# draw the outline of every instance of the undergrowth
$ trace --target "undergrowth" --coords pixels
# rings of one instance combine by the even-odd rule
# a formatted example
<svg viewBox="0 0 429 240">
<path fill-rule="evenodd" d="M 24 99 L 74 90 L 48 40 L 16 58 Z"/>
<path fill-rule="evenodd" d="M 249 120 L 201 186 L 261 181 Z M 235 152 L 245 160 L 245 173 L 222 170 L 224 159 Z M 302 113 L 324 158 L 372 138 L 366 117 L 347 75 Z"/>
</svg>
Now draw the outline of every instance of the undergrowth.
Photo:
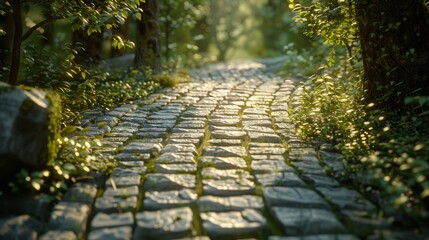
<svg viewBox="0 0 429 240">
<path fill-rule="evenodd" d="M 46 49 L 37 49 L 30 46 L 25 49 L 26 53 L 23 63 L 24 69 L 21 84 L 57 92 L 61 99 L 62 111 L 61 125 L 62 129 L 62 136 L 54 140 L 58 146 L 58 152 L 53 153 L 53 160 L 43 167 L 35 169 L 21 169 L 17 174 L 15 180 L 9 183 L 11 191 L 21 191 L 27 188 L 31 191 L 48 193 L 52 198 L 60 199 L 67 187 L 81 178 L 91 178 L 91 173 L 109 174 L 116 165 L 115 159 L 104 156 L 93 151 L 93 147 L 101 147 L 100 143 L 97 139 L 81 136 L 76 131 L 82 113 L 93 108 L 99 108 L 107 111 L 115 107 L 137 100 L 143 99 L 161 87 L 173 87 L 177 84 L 190 81 L 190 75 L 185 71 L 178 71 L 174 73 L 167 72 L 157 75 L 146 69 L 104 69 L 93 66 L 84 66 L 74 62 L 74 54 L 77 54 L 75 50 L 67 48 L 63 51 L 54 51 Z"/>
<path fill-rule="evenodd" d="M 416 115 L 411 112 L 407 116 L 399 117 L 394 113 L 388 113 L 377 110 L 376 104 L 363 104 L 362 89 L 359 79 L 342 77 L 338 69 L 329 69 L 326 73 L 311 76 L 310 81 L 304 88 L 301 98 L 301 107 L 292 110 L 292 120 L 296 125 L 298 134 L 304 139 L 318 144 L 327 142 L 333 144 L 345 157 L 348 163 L 346 173 L 350 179 L 367 191 L 366 194 L 373 194 L 379 196 L 378 202 L 388 215 L 397 215 L 399 210 L 415 219 L 427 219 L 429 211 L 429 165 L 428 161 L 429 147 L 429 129 L 425 126 L 429 120 L 426 115 Z"/>
<path fill-rule="evenodd" d="M 117 164 L 113 158 L 104 156 L 93 152 L 91 147 L 101 145 L 99 140 L 81 136 L 71 139 L 64 137 L 57 139 L 59 147 L 59 151 L 55 159 L 42 168 L 37 170 L 31 170 L 21 169 L 17 174 L 17 180 L 8 184 L 12 191 L 19 191 L 23 189 L 28 189 L 32 191 L 48 193 L 51 198 L 60 199 L 63 193 L 69 185 L 86 176 L 92 178 L 90 173 L 102 173 L 106 174 L 110 173 Z"/>
<path fill-rule="evenodd" d="M 387 112 L 375 102 L 369 103 L 365 98 L 362 62 L 356 22 L 353 16 L 353 1 L 345 1 L 318 3 L 308 6 L 295 4 L 293 0 L 289 0 L 297 14 L 296 21 L 303 24 L 302 30 L 308 35 L 325 41 L 318 48 L 304 51 L 289 50 L 292 46 L 288 46 L 289 57 L 285 66 L 285 72 L 295 74 L 291 69 L 304 69 L 301 73 L 309 78 L 301 94 L 300 105 L 292 110 L 291 119 L 296 125 L 298 134 L 304 139 L 318 144 L 331 143 L 343 154 L 347 162 L 345 175 L 366 194 L 376 197 L 377 203 L 387 216 L 392 216 L 401 223 L 412 227 L 423 226 L 429 217 L 429 129 L 426 125 L 429 120 L 429 96 L 408 97 L 404 99 L 408 109 L 405 114 L 403 109 Z M 321 58 L 309 56 L 313 53 L 321 54 L 323 61 L 307 62 Z M 327 49 L 331 49 L 331 53 L 322 55 Z M 386 96 L 396 93 L 385 91 Z M 403 221 L 405 217 L 415 221 Z"/>
</svg>

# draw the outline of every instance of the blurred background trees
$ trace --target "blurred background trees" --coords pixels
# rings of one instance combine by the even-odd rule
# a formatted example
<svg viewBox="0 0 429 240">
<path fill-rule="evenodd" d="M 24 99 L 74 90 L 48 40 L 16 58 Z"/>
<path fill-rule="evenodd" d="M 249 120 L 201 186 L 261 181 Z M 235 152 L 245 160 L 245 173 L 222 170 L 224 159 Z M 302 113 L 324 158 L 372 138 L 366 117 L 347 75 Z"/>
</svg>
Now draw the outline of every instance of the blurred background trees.
<svg viewBox="0 0 429 240">
<path fill-rule="evenodd" d="M 147 47 L 140 41 L 141 35 L 138 30 L 141 29 L 141 23 L 148 21 L 143 11 L 138 11 L 139 7 L 144 9 L 152 0 L 139 6 L 139 1 L 127 1 L 109 0 L 87 1 L 83 0 L 73 1 L 56 0 L 44 1 L 15 1 L 3 1 L 0 5 L 0 12 L 1 70 L 1 78 L 5 81 L 12 81 L 8 78 L 16 78 L 12 83 L 20 82 L 30 84 L 28 80 L 23 80 L 30 73 L 40 72 L 44 74 L 43 79 L 49 73 L 45 71 L 35 71 L 30 69 L 40 66 L 34 63 L 39 58 L 47 57 L 52 59 L 43 62 L 61 63 L 60 58 L 68 65 L 73 62 L 79 67 L 68 72 L 63 66 L 56 66 L 57 71 L 64 74 L 81 75 L 72 72 L 81 72 L 82 66 L 96 65 L 107 59 L 133 53 L 131 41 L 137 43 L 137 53 Z M 200 65 L 205 62 L 282 55 L 284 46 L 293 41 L 298 48 L 310 46 L 310 41 L 298 31 L 291 20 L 292 12 L 288 9 L 287 2 L 280 0 L 244 1 L 180 0 L 158 0 L 159 10 L 158 26 L 160 30 L 160 57 L 163 61 L 164 70 Z M 21 50 L 12 55 L 14 42 Z M 68 54 L 74 54 L 73 59 L 67 58 Z M 23 79 L 18 80 L 18 74 L 23 74 Z M 44 51 L 48 56 L 41 56 Z M 21 64 L 15 64 L 19 59 Z M 14 70 L 10 72 L 12 65 Z"/>
</svg>

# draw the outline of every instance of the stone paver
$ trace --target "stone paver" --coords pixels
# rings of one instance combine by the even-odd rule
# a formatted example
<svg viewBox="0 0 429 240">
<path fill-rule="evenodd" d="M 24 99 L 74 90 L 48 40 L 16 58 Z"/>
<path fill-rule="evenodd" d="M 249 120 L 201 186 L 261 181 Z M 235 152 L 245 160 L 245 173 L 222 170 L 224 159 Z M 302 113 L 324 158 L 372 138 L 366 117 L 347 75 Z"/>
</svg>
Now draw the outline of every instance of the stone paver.
<svg viewBox="0 0 429 240">
<path fill-rule="evenodd" d="M 49 230 L 72 231 L 77 235 L 75 236 L 81 237 L 84 233 L 86 229 L 86 226 L 90 211 L 90 208 L 86 204 L 71 202 L 61 202 L 55 206 L 53 211 L 51 214 L 48 225 Z"/>
<path fill-rule="evenodd" d="M 64 240 L 77 240 L 76 234 L 72 231 L 47 231 L 39 238 L 37 239 L 42 240 L 51 240 L 55 239 Z M 27 239 L 29 239 L 28 237 Z"/>
<path fill-rule="evenodd" d="M 105 228 L 95 230 L 90 232 L 88 236 L 88 240 L 97 240 L 101 239 L 106 240 L 131 240 L 132 236 L 132 227 L 128 227 L 124 226 L 126 227 Z"/>
<path fill-rule="evenodd" d="M 263 174 L 258 174 L 255 176 L 258 183 L 259 183 L 263 186 L 273 186 L 294 187 L 307 187 L 307 184 L 294 172 L 277 172 L 273 173 Z"/>
<path fill-rule="evenodd" d="M 246 209 L 248 210 L 240 211 L 224 212 L 220 213 L 216 212 L 201 213 L 201 217 L 203 221 L 203 228 L 206 233 L 212 238 L 217 239 L 222 238 L 222 236 L 239 236 L 245 234 L 262 232 L 264 227 L 266 226 L 266 219 L 258 212 L 252 209 Z"/>
<path fill-rule="evenodd" d="M 207 156 L 220 157 L 240 157 L 242 158 L 246 156 L 246 152 L 244 148 L 245 147 L 237 146 L 228 147 L 226 146 L 208 146 L 210 147 L 205 147 L 203 150 L 203 155 Z"/>
<path fill-rule="evenodd" d="M 96 186 L 91 184 L 82 184 L 78 183 L 69 189 L 65 195 L 63 200 L 67 202 L 78 202 L 86 204 L 92 204 L 96 196 L 97 190 Z"/>
<path fill-rule="evenodd" d="M 153 174 L 147 174 L 144 183 L 144 187 L 146 191 L 159 191 L 180 190 L 186 188 L 195 189 L 196 184 L 195 180 L 195 176 L 190 174 L 166 174 L 157 173 Z"/>
<path fill-rule="evenodd" d="M 199 207 L 200 212 L 216 212 L 235 211 L 239 211 L 247 209 L 255 209 L 262 210 L 264 207 L 263 201 L 261 197 L 250 195 L 242 195 L 238 196 L 228 197 L 204 196 L 200 197 L 198 201 Z"/>
<path fill-rule="evenodd" d="M 156 160 L 156 163 L 159 164 L 193 164 L 195 163 L 194 158 L 196 157 L 192 154 L 194 153 L 173 153 L 169 152 L 171 153 L 164 153 L 160 155 L 159 156 Z"/>
<path fill-rule="evenodd" d="M 195 204 L 197 200 L 197 194 L 192 190 L 188 189 L 184 189 L 179 191 L 166 191 L 156 192 L 158 191 L 150 192 L 145 192 L 145 199 L 143 204 L 143 208 L 149 210 L 156 210 L 160 209 L 187 206 L 191 206 Z"/>
<path fill-rule="evenodd" d="M 331 152 L 323 145 L 317 150 L 294 134 L 295 127 L 289 117 L 289 107 L 299 106 L 300 82 L 283 78 L 264 71 L 264 65 L 256 62 L 220 64 L 192 71 L 193 81 L 179 84 L 175 87 L 162 89 L 144 99 L 116 107 L 107 112 L 97 109 L 83 113 L 82 125 L 87 129 L 82 135 L 96 136 L 104 145 L 95 151 L 113 157 L 119 162 L 112 174 L 100 179 L 98 186 L 85 183 L 80 183 L 69 189 L 63 200 L 54 208 L 44 234 L 40 239 L 162 239 L 271 239 L 305 239 L 309 240 L 358 239 L 346 228 L 374 226 L 372 219 L 366 220 L 360 212 L 370 213 L 374 206 L 358 193 L 341 187 L 340 182 L 325 173 L 326 166 L 330 172 L 339 173 L 345 170 L 340 156 Z"/>
<path fill-rule="evenodd" d="M 203 179 L 223 180 L 228 179 L 247 179 L 252 180 L 253 178 L 248 171 L 247 171 L 240 169 L 219 169 L 211 167 L 207 167 L 202 170 L 201 173 Z"/>
<path fill-rule="evenodd" d="M 95 208 L 97 212 L 101 212 L 112 213 L 117 212 L 132 211 L 136 211 L 138 201 L 137 196 L 102 196 L 97 199 L 95 204 Z"/>
<path fill-rule="evenodd" d="M 275 218 L 280 224 L 284 231 L 290 236 L 296 236 L 309 235 L 331 233 L 342 233 L 346 231 L 343 225 L 339 221 L 333 213 L 327 210 L 323 209 L 305 208 L 273 207 L 271 211 Z"/>
<path fill-rule="evenodd" d="M 145 211 L 137 214 L 136 217 L 137 224 L 136 229 L 134 233 L 134 239 L 171 239 L 192 236 L 193 230 L 193 216 L 192 212 L 190 208 L 177 208 L 173 209 L 154 211 Z"/>
<path fill-rule="evenodd" d="M 261 161 L 253 161 L 251 164 L 251 168 L 255 174 L 267 173 L 280 172 L 291 171 L 295 171 L 283 161 L 259 160 Z"/>
<path fill-rule="evenodd" d="M 203 180 L 203 193 L 207 195 L 228 196 L 232 196 L 248 194 L 255 194 L 255 186 L 253 182 L 247 179 L 243 178 L 237 178 L 235 179 L 211 179 Z"/>
<path fill-rule="evenodd" d="M 375 206 L 361 195 L 357 191 L 348 189 L 343 187 L 333 188 L 335 187 L 318 187 L 317 190 L 319 191 L 326 197 L 331 201 L 342 209 L 349 210 L 375 210 Z"/>
<path fill-rule="evenodd" d="M 41 222 L 34 218 L 29 215 L 21 215 L 17 216 L 4 216 L 0 217 L 0 239 L 37 239 L 37 233 L 42 227 Z M 64 220 L 60 225 L 60 227 L 64 227 Z M 75 234 L 71 231 L 72 235 Z M 81 228 L 81 225 L 77 226 Z"/>
<path fill-rule="evenodd" d="M 270 240 L 356 240 L 360 239 L 356 237 L 356 236 L 348 234 L 318 234 L 320 235 L 302 236 L 298 236 L 300 237 L 294 236 L 290 237 L 272 236 L 267 239 Z"/>
<path fill-rule="evenodd" d="M 213 167 L 221 169 L 245 169 L 247 166 L 244 158 L 236 157 L 226 157 L 206 156 L 202 156 L 199 161 L 202 166 L 205 167 Z"/>
<path fill-rule="evenodd" d="M 114 227 L 128 226 L 132 226 L 134 222 L 133 214 L 130 212 L 126 212 L 128 213 L 114 213 L 110 214 L 102 213 L 97 213 L 93 219 L 91 223 L 91 229 L 107 228 Z"/>
<path fill-rule="evenodd" d="M 331 209 L 327 202 L 320 197 L 316 192 L 310 189 L 305 188 L 291 187 L 266 187 L 263 193 L 264 198 L 266 203 L 268 207 L 277 206 L 283 206 L 291 208 L 316 208 Z"/>
</svg>

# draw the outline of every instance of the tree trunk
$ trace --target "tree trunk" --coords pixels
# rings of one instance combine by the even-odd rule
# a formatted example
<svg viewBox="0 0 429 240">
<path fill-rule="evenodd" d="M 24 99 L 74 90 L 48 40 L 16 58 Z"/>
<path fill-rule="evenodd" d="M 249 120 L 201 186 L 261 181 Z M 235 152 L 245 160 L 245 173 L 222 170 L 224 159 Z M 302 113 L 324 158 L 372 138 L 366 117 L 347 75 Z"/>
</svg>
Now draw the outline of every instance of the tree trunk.
<svg viewBox="0 0 429 240">
<path fill-rule="evenodd" d="M 7 11 L 5 16 L 0 16 L 0 29 L 3 29 L 6 33 L 6 35 L 0 35 L 0 75 L 4 76 L 0 80 L 8 81 L 7 80 L 8 75 L 9 77 L 9 68 L 11 64 L 11 57 L 13 38 L 14 27 L 13 23 L 14 19 L 12 14 L 8 12 Z"/>
<path fill-rule="evenodd" d="M 379 108 L 390 111 L 400 110 L 403 114 L 406 110 L 404 102 L 404 97 L 424 95 L 429 96 L 429 63 L 429 23 L 425 8 L 419 0 L 358 0 L 356 4 L 356 9 L 364 68 L 364 73 L 366 92 L 366 101 L 375 103 Z"/>
<path fill-rule="evenodd" d="M 22 40 L 22 34 L 23 30 L 21 14 L 21 4 L 20 0 L 15 0 L 17 1 L 12 1 L 11 5 L 12 5 L 14 24 L 14 28 L 12 48 L 11 65 L 9 79 L 9 84 L 13 85 L 17 85 L 20 65 L 21 48 Z"/>
<path fill-rule="evenodd" d="M 141 21 L 137 21 L 136 51 L 134 60 L 134 64 L 136 68 L 144 68 L 149 67 L 155 75 L 161 72 L 161 66 L 160 59 L 161 55 L 160 50 L 160 37 L 159 14 L 159 4 L 158 0 L 146 0 L 141 6 L 143 10 Z"/>
<path fill-rule="evenodd" d="M 164 32 L 165 40 L 165 59 L 168 63 L 170 59 L 170 39 L 171 31 L 170 33 L 171 20 L 169 19 L 168 18 L 165 22 L 165 28 Z M 170 8 L 168 8 L 167 13 L 168 14 L 170 14 Z"/>
</svg>

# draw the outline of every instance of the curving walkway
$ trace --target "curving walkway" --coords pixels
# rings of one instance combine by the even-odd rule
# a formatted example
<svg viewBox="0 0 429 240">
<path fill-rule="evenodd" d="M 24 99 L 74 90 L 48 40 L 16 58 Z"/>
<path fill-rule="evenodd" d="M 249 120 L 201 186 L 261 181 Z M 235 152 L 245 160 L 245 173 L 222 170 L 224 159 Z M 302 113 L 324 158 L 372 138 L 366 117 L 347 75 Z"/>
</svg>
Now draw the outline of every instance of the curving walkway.
<svg viewBox="0 0 429 240">
<path fill-rule="evenodd" d="M 254 61 L 230 64 L 221 64 L 194 71 L 192 83 L 180 84 L 173 88 L 160 91 L 145 100 L 122 106 L 105 113 L 96 110 L 86 113 L 84 121 L 93 123 L 94 127 L 85 133 L 92 136 L 101 135 L 104 146 L 98 151 L 115 156 L 120 163 L 100 189 L 91 184 L 80 183 L 71 188 L 62 201 L 54 207 L 46 232 L 40 239 L 148 239 L 291 239 L 299 239 L 293 236 L 310 236 L 301 239 L 356 239 L 369 234 L 373 227 L 385 227 L 380 221 L 367 218 L 368 214 L 376 210 L 374 205 L 357 192 L 341 186 L 339 182 L 325 173 L 326 168 L 337 173 L 343 170 L 341 157 L 324 149 L 316 151 L 313 146 L 300 140 L 294 133 L 294 127 L 289 118 L 289 108 L 296 107 L 300 91 L 299 82 L 282 78 L 264 72 L 265 66 Z M 107 122 L 106 126 L 100 130 L 97 126 L 99 122 Z"/>
</svg>

